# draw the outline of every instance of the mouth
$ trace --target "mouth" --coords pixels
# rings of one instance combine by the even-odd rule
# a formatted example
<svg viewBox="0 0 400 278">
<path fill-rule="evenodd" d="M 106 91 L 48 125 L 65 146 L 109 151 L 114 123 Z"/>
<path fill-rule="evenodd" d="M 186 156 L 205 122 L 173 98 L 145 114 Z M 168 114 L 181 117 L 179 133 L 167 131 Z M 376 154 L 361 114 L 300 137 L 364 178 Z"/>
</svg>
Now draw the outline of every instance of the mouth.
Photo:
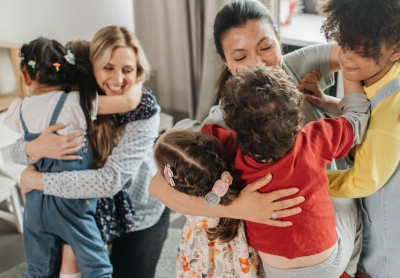
<svg viewBox="0 0 400 278">
<path fill-rule="evenodd" d="M 347 72 L 352 72 L 358 69 L 359 68 L 350 68 L 343 66 L 343 70 Z"/>
<path fill-rule="evenodd" d="M 122 93 L 124 87 L 123 85 L 121 86 L 113 86 L 109 84 L 106 84 L 107 88 L 114 94 L 118 94 Z"/>
</svg>

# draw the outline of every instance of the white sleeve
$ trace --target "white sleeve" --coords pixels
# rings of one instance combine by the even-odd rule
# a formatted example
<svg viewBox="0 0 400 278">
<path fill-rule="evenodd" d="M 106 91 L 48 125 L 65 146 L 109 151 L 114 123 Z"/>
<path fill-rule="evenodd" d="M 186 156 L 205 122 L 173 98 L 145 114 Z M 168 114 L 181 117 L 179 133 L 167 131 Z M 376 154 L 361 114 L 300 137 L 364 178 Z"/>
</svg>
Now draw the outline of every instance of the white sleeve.
<svg viewBox="0 0 400 278">
<path fill-rule="evenodd" d="M 12 130 L 22 134 L 20 116 L 19 111 L 20 113 L 20 106 L 23 100 L 22 98 L 16 98 L 18 99 L 14 99 L 10 105 L 8 110 L 4 119 L 4 124 Z"/>
</svg>

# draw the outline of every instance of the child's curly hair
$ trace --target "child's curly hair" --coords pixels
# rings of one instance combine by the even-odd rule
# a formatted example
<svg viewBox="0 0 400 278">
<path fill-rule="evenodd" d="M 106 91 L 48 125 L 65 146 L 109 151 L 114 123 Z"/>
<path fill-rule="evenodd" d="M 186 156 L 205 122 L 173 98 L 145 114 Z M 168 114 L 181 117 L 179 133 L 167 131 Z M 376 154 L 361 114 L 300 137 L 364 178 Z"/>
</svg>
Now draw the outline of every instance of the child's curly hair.
<svg viewBox="0 0 400 278">
<path fill-rule="evenodd" d="M 392 46 L 400 41 L 400 0 L 317 0 L 317 9 L 320 14 L 326 16 L 326 20 L 323 24 L 321 28 L 324 32 L 327 39 L 336 41 L 342 48 L 354 51 L 362 52 L 362 57 L 373 58 L 377 63 L 382 55 L 381 48 L 384 42 L 388 47 Z"/>
<path fill-rule="evenodd" d="M 159 140 L 154 151 L 155 160 L 161 174 L 163 173 L 165 167 L 168 163 L 174 175 L 173 179 L 175 183 L 174 189 L 191 196 L 203 197 L 211 191 L 216 181 L 220 179 L 223 172 L 227 171 L 232 174 L 232 169 L 231 165 L 224 156 L 221 144 L 219 140 L 211 135 L 183 130 L 172 130 L 163 135 Z M 207 229 L 208 240 L 214 240 L 218 238 L 223 242 L 227 242 L 233 239 L 237 234 L 241 220 L 226 218 L 221 218 L 217 227 Z M 221 197 L 220 204 L 226 206 L 238 197 L 240 191 L 230 186 L 225 196 Z"/>
<path fill-rule="evenodd" d="M 278 160 L 285 156 L 294 146 L 295 142 L 295 138 L 299 130 L 298 126 L 302 121 L 304 117 L 301 111 L 304 97 L 296 88 L 291 79 L 283 70 L 273 67 L 267 67 L 263 65 L 245 69 L 229 79 L 226 84 L 225 89 L 222 95 L 222 108 L 225 112 L 224 119 L 227 125 L 235 131 L 236 135 L 235 141 L 237 146 L 244 154 L 249 156 L 259 163 L 269 162 Z"/>
</svg>

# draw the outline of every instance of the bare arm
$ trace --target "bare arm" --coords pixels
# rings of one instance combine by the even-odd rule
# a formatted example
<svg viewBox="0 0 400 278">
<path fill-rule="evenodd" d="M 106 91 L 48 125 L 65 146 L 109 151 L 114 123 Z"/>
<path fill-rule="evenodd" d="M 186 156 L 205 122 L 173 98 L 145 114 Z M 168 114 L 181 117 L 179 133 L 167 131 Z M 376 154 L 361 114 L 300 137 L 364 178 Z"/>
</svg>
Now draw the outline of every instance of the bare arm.
<svg viewBox="0 0 400 278">
<path fill-rule="evenodd" d="M 276 226 L 285 227 L 293 224 L 289 221 L 281 221 L 271 219 L 273 211 L 276 211 L 278 218 L 287 217 L 301 212 L 301 208 L 297 208 L 285 209 L 294 206 L 304 201 L 304 197 L 301 196 L 276 202 L 274 201 L 283 197 L 292 195 L 298 192 L 297 188 L 284 189 L 264 194 L 259 193 L 258 189 L 269 183 L 272 176 L 268 178 L 263 178 L 253 183 L 246 186 L 241 192 L 239 196 L 233 203 L 228 206 L 219 205 L 212 207 L 207 205 L 203 197 L 195 197 L 186 195 L 175 190 L 171 187 L 162 175 L 158 172 L 151 181 L 149 188 L 149 194 L 153 196 L 173 210 L 184 214 L 217 217 L 224 217 L 240 219 Z"/>
<path fill-rule="evenodd" d="M 143 85 L 140 81 L 127 91 L 120 95 L 114 96 L 110 96 L 98 95 L 98 109 L 97 114 L 101 115 L 108 114 L 125 113 L 134 110 L 139 104 L 141 100 L 142 90 Z"/>
</svg>

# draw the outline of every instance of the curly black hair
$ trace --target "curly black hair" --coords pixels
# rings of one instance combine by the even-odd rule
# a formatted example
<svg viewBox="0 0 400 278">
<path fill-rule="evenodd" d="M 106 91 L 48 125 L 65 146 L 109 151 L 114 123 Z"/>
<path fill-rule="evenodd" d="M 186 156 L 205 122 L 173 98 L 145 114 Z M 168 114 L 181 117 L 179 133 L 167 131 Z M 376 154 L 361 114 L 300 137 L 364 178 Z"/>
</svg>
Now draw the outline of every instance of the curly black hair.
<svg viewBox="0 0 400 278">
<path fill-rule="evenodd" d="M 364 58 L 373 58 L 377 63 L 382 55 L 381 50 L 383 43 L 388 47 L 392 46 L 400 41 L 400 0 L 317 0 L 317 9 L 318 13 L 327 17 L 321 28 L 328 40 L 335 40 L 341 48 L 359 52 Z"/>
<path fill-rule="evenodd" d="M 304 117 L 301 107 L 304 99 L 303 95 L 297 90 L 290 77 L 281 69 L 274 67 L 267 67 L 263 65 L 259 65 L 256 67 L 248 68 L 228 80 L 222 95 L 222 108 L 225 112 L 224 119 L 227 125 L 235 131 L 236 135 L 235 141 L 237 146 L 244 154 L 249 156 L 259 163 L 269 162 L 278 160 L 285 156 L 294 146 L 296 136 L 299 132 L 298 125 L 303 121 Z"/>
</svg>

